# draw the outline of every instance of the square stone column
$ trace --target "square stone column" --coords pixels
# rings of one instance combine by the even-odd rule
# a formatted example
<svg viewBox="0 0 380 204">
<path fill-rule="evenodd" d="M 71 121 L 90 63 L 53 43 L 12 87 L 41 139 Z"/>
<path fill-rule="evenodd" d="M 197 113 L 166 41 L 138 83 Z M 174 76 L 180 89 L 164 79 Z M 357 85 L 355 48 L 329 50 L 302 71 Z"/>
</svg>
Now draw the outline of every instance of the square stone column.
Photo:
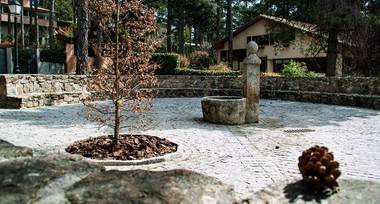
<svg viewBox="0 0 380 204">
<path fill-rule="evenodd" d="M 259 122 L 259 117 L 260 109 L 259 111 L 260 89 L 260 71 L 261 59 L 257 55 L 258 49 L 258 45 L 254 41 L 249 42 L 247 47 L 248 55 L 245 59 L 243 63 L 244 67 L 243 68 L 244 92 L 246 99 L 246 123 L 255 123 Z"/>
</svg>

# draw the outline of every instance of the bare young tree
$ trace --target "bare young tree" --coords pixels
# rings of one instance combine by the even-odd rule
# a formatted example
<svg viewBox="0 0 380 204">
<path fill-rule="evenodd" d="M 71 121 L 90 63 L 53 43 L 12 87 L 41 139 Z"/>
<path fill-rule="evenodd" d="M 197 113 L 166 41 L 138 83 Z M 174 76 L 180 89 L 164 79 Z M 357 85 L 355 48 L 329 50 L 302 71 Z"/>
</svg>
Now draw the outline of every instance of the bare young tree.
<svg viewBox="0 0 380 204">
<path fill-rule="evenodd" d="M 88 88 L 92 95 L 86 99 L 85 104 L 87 108 L 87 119 L 98 122 L 105 126 L 111 127 L 114 131 L 113 137 L 115 146 L 119 145 L 120 131 L 123 128 L 127 128 L 145 124 L 148 120 L 145 113 L 152 108 L 152 100 L 155 94 L 144 88 L 156 86 L 156 79 L 154 73 L 156 66 L 151 63 L 151 54 L 158 44 L 151 36 L 156 31 L 156 22 L 153 10 L 146 8 L 140 0 L 130 0 L 126 1 L 114 0 L 91 0 L 89 5 L 91 18 L 92 27 L 96 27 L 102 30 L 102 37 L 103 39 L 101 44 L 95 39 L 89 43 L 97 54 L 103 58 L 103 64 L 99 67 L 92 66 L 88 76 Z M 94 102 L 100 99 L 111 101 L 102 103 Z"/>
</svg>

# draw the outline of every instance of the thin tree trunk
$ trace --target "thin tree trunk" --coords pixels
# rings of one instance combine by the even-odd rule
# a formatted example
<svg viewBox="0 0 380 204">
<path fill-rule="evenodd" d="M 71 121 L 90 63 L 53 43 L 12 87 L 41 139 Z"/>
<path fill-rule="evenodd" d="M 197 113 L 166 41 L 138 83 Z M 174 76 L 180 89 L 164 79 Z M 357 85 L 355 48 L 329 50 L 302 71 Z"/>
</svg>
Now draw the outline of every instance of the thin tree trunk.
<svg viewBox="0 0 380 204">
<path fill-rule="evenodd" d="M 0 43 L 2 43 L 3 34 L 2 33 L 2 22 L 0 19 Z M 2 16 L 3 5 L 1 3 L 0 6 L 0 16 Z"/>
<path fill-rule="evenodd" d="M 34 35 L 33 26 L 32 27 L 33 23 L 33 18 L 34 14 L 33 10 L 34 0 L 30 0 L 29 3 L 29 8 L 30 6 L 29 11 L 29 45 L 32 45 L 32 43 L 34 39 Z"/>
<path fill-rule="evenodd" d="M 54 33 L 54 29 L 55 13 L 55 0 L 51 0 L 50 4 L 49 19 L 49 45 L 50 49 L 53 49 L 55 45 Z"/>
<path fill-rule="evenodd" d="M 11 25 L 13 24 L 9 23 L 7 24 L 7 28 L 8 32 L 7 31 L 8 34 L 13 33 L 12 30 Z M 9 12 L 8 11 L 7 19 L 8 17 L 8 22 L 10 22 L 11 22 L 11 16 Z"/>
<path fill-rule="evenodd" d="M 221 40 L 220 39 L 221 35 L 220 34 L 222 33 L 220 33 L 221 15 L 222 10 L 221 1 L 219 0 L 217 2 L 217 8 L 216 23 L 216 37 L 215 41 Z"/>
<path fill-rule="evenodd" d="M 97 33 L 97 47 L 102 47 L 103 41 L 103 30 L 99 27 L 98 26 Z M 100 69 L 103 63 L 103 59 L 101 55 L 101 53 L 96 53 L 96 55 L 94 61 L 96 68 Z"/>
<path fill-rule="evenodd" d="M 120 125 L 121 109 L 122 103 L 120 95 L 120 75 L 119 64 L 119 25 L 120 5 L 118 1 L 118 0 L 117 1 L 116 0 L 117 4 L 116 25 L 116 50 L 115 69 L 115 78 L 116 76 L 115 83 L 116 96 L 115 105 L 115 118 L 114 137 L 114 142 L 117 147 L 119 145 L 120 129 Z"/>
<path fill-rule="evenodd" d="M 30 0 L 29 3 L 29 30 L 28 28 L 29 34 L 29 46 L 35 48 L 32 52 L 32 58 L 30 62 L 30 68 L 29 72 L 34 74 L 38 72 L 38 67 L 37 69 L 38 64 L 37 59 L 37 50 L 36 52 L 37 47 L 35 47 L 35 33 L 33 23 L 35 13 L 34 10 L 34 5 L 36 0 Z"/>
<path fill-rule="evenodd" d="M 233 40 L 232 23 L 232 0 L 228 0 L 227 11 L 227 22 L 226 20 L 227 25 L 226 28 L 227 26 L 228 44 L 228 64 L 232 69 L 233 65 Z"/>
<path fill-rule="evenodd" d="M 185 11 L 181 11 L 181 12 L 178 24 L 178 38 L 179 48 L 179 52 L 180 54 L 184 54 L 185 49 L 185 45 L 184 28 L 185 20 L 183 16 L 183 12 Z"/>
<path fill-rule="evenodd" d="M 334 29 L 332 29 L 329 31 L 328 42 L 327 59 L 326 76 L 335 76 L 336 74 L 337 55 L 338 41 L 338 32 Z"/>
<path fill-rule="evenodd" d="M 22 0 L 21 2 L 22 7 L 21 12 L 20 18 L 21 30 L 21 48 L 24 48 L 25 44 L 25 35 L 24 20 L 24 3 Z"/>
<path fill-rule="evenodd" d="M 39 46 L 39 34 L 38 17 L 38 10 L 39 0 L 35 0 L 34 9 L 34 25 L 35 37 L 34 35 L 35 39 L 35 44 L 36 50 Z"/>
<path fill-rule="evenodd" d="M 189 25 L 189 32 L 190 30 L 189 35 L 190 33 L 189 39 L 190 37 L 189 42 L 189 53 L 193 52 L 192 51 L 192 27 L 193 26 Z"/>
<path fill-rule="evenodd" d="M 77 18 L 78 24 L 77 22 L 78 27 L 76 31 L 76 42 L 75 46 L 77 51 L 76 54 L 77 59 L 76 70 L 76 74 L 80 75 L 84 74 L 88 66 L 88 39 L 89 25 L 88 0 L 79 0 L 77 1 L 76 2 L 76 10 Z"/>
<path fill-rule="evenodd" d="M 172 38 L 171 40 L 172 32 L 173 16 L 172 12 L 173 12 L 172 4 L 171 0 L 167 0 L 167 7 L 168 11 L 167 22 L 167 31 L 166 35 L 167 41 L 167 52 L 172 52 Z"/>
<path fill-rule="evenodd" d="M 199 37 L 198 32 L 198 28 L 196 27 L 194 27 L 194 38 L 193 36 L 195 44 L 195 48 L 198 48 L 198 35 Z"/>
<path fill-rule="evenodd" d="M 38 10 L 39 0 L 34 0 L 34 6 L 33 10 L 34 16 L 34 36 L 35 48 L 34 52 L 33 69 L 34 67 L 33 73 L 38 73 L 38 67 L 39 69 L 38 61 L 38 57 L 39 39 L 39 33 L 38 16 Z M 31 24 L 30 26 L 32 26 Z"/>
<path fill-rule="evenodd" d="M 199 36 L 199 45 L 200 43 L 201 47 L 204 41 L 204 33 L 201 29 L 198 34 Z"/>
</svg>

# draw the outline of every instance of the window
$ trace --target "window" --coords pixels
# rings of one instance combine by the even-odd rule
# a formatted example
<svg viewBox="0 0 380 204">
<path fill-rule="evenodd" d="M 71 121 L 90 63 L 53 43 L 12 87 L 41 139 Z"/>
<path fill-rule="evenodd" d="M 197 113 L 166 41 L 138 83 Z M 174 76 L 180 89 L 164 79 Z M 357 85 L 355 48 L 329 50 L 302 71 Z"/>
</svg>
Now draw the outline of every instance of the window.
<svg viewBox="0 0 380 204">
<path fill-rule="evenodd" d="M 255 41 L 259 46 L 265 46 L 270 44 L 269 39 L 269 35 L 261 35 L 259 36 L 248 36 L 247 39 L 247 43 L 251 41 Z"/>
<path fill-rule="evenodd" d="M 283 70 L 284 65 L 288 64 L 291 60 L 299 62 L 305 62 L 309 71 L 312 71 L 320 73 L 325 73 L 326 71 L 326 58 L 298 58 L 296 59 L 280 59 L 274 60 L 273 67 L 274 65 L 273 70 L 275 72 L 281 72 L 282 68 Z"/>
<path fill-rule="evenodd" d="M 237 50 L 233 50 L 233 61 L 237 61 L 241 62 L 244 61 L 244 60 L 247 55 L 247 53 L 246 49 L 241 49 Z"/>
<path fill-rule="evenodd" d="M 276 72 L 281 72 L 282 68 L 283 70 L 284 65 L 288 64 L 290 61 L 290 59 L 276 59 L 278 60 L 274 60 L 273 67 L 273 71 Z"/>
<path fill-rule="evenodd" d="M 242 62 L 245 58 L 247 56 L 247 52 L 246 49 L 240 49 L 238 50 L 233 50 L 233 61 L 237 61 Z M 221 51 L 221 61 L 225 61 L 224 62 L 228 61 L 228 51 Z"/>
</svg>

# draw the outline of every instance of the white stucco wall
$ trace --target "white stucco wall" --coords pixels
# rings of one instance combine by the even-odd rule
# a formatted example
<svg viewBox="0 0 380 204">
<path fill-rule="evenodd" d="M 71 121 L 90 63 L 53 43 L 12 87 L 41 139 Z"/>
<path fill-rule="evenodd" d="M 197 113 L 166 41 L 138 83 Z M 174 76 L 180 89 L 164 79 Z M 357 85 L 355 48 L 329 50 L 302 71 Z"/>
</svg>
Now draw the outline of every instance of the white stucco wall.
<svg viewBox="0 0 380 204">
<path fill-rule="evenodd" d="M 267 57 L 268 60 L 277 59 L 302 58 L 309 58 L 307 50 L 312 43 L 312 35 L 303 33 L 300 31 L 296 31 L 296 37 L 289 47 L 285 47 L 284 49 L 279 50 L 275 50 L 275 47 L 272 45 L 265 46 L 260 48 L 259 53 L 258 53 L 260 57 Z M 233 50 L 242 49 L 246 49 L 247 43 L 247 36 L 255 36 L 264 35 L 268 34 L 269 26 L 269 21 L 262 19 L 257 22 L 253 25 L 245 30 L 234 37 L 233 42 Z M 228 42 L 225 42 L 223 49 L 218 50 L 219 55 L 220 57 L 220 52 L 224 50 L 228 50 Z M 326 53 L 321 53 L 318 55 L 312 57 L 326 57 Z"/>
</svg>

